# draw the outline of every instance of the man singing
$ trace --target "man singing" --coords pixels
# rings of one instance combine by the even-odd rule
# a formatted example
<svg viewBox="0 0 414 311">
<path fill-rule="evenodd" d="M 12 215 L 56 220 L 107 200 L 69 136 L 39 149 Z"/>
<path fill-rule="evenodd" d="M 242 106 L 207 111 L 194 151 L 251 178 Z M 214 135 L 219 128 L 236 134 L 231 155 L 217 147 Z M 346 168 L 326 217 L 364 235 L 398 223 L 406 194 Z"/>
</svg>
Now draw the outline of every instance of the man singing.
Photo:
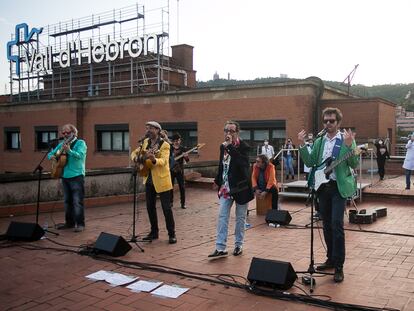
<svg viewBox="0 0 414 311">
<path fill-rule="evenodd" d="M 238 123 L 234 121 L 227 121 L 224 128 L 224 141 L 220 146 L 220 156 L 218 173 L 214 181 L 214 188 L 218 190 L 218 194 L 220 205 L 217 228 L 216 248 L 214 252 L 207 257 L 214 258 L 226 256 L 228 253 L 226 249 L 228 230 L 228 225 L 231 207 L 235 200 L 236 204 L 235 247 L 233 253 L 234 256 L 242 255 L 246 215 L 248 204 L 254 197 L 250 182 L 249 173 L 249 164 L 248 153 L 250 146 L 239 138 L 240 127 Z"/>
<path fill-rule="evenodd" d="M 159 233 L 156 206 L 156 200 L 157 194 L 159 195 L 164 215 L 169 237 L 169 243 L 173 244 L 177 242 L 175 231 L 175 224 L 172 210 L 170 204 L 170 191 L 172 187 L 169 165 L 170 145 L 160 137 L 161 126 L 158 122 L 152 121 L 146 122 L 146 137 L 141 146 L 131 153 L 131 158 L 134 162 L 139 164 L 140 170 L 140 174 L 144 176 L 143 181 L 146 191 L 146 200 L 147 210 L 151 226 L 151 231 L 143 240 L 149 241 L 158 239 Z"/>
<path fill-rule="evenodd" d="M 327 260 L 315 269 L 320 270 L 335 269 L 334 278 L 334 282 L 342 282 L 344 278 L 343 267 L 345 259 L 345 248 L 344 217 L 346 198 L 351 197 L 356 191 L 356 182 L 351 169 L 358 167 L 358 157 L 354 155 L 337 165 L 329 176 L 329 182 L 322 184 L 317 193 L 319 200 L 319 206 L 323 221 L 323 230 L 325 242 L 327 246 Z M 298 133 L 298 139 L 302 144 L 299 151 L 304 163 L 309 167 L 313 167 L 312 174 L 326 159 L 340 159 L 347 153 L 356 148 L 355 139 L 355 134 L 350 130 L 345 130 L 341 133 L 339 130 L 342 118 L 342 114 L 340 110 L 336 108 L 325 108 L 322 113 L 322 118 L 326 134 L 316 139 L 310 153 L 304 144 L 307 133 L 303 130 Z"/>
<path fill-rule="evenodd" d="M 74 232 L 82 232 L 85 226 L 84 207 L 84 189 L 85 167 L 87 148 L 85 141 L 77 138 L 78 132 L 77 128 L 71 124 L 65 124 L 62 128 L 61 133 L 64 138 L 64 142 L 59 143 L 53 150 L 48 153 L 48 159 L 50 160 L 59 161 L 58 157 L 62 154 L 66 156 L 66 164 L 63 168 L 62 182 L 64 195 L 65 223 L 63 224 L 57 225 L 57 229 L 67 229 L 74 228 Z"/>
</svg>

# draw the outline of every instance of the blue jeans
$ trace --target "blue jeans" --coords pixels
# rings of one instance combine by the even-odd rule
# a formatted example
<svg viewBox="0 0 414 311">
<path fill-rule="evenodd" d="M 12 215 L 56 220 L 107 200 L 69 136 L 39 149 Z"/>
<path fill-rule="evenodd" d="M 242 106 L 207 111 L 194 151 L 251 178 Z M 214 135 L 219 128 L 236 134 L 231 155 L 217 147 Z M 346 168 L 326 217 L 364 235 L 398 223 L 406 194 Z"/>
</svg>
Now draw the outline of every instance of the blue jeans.
<svg viewBox="0 0 414 311">
<path fill-rule="evenodd" d="M 342 268 L 345 260 L 345 244 L 344 221 L 344 216 L 346 199 L 341 197 L 336 184 L 329 182 L 323 186 L 319 193 L 319 207 L 323 222 L 323 232 L 325 241 L 327 248 L 327 259 L 337 268 Z"/>
<path fill-rule="evenodd" d="M 410 182 L 411 184 L 410 178 L 411 180 L 411 175 L 412 171 L 407 169 L 405 170 L 406 182 L 406 188 L 409 189 L 410 189 Z"/>
<path fill-rule="evenodd" d="M 217 230 L 216 249 L 219 251 L 223 251 L 226 249 L 228 232 L 228 226 L 230 214 L 231 207 L 235 199 L 224 199 L 222 196 L 219 201 L 220 205 L 218 221 Z M 248 203 L 244 204 L 239 204 L 235 203 L 236 207 L 236 214 L 235 237 L 235 247 L 242 247 L 244 238 L 245 224 L 246 217 L 247 213 Z"/>
<path fill-rule="evenodd" d="M 84 177 L 85 176 L 81 175 L 76 177 L 70 178 L 62 178 L 62 182 L 64 195 L 65 221 L 66 225 L 70 227 L 79 226 L 85 226 L 84 211 Z"/>
<path fill-rule="evenodd" d="M 290 175 L 294 176 L 293 160 L 293 156 L 291 155 L 287 155 L 285 156 L 284 157 L 284 164 L 285 174 L 286 176 L 290 174 Z"/>
</svg>

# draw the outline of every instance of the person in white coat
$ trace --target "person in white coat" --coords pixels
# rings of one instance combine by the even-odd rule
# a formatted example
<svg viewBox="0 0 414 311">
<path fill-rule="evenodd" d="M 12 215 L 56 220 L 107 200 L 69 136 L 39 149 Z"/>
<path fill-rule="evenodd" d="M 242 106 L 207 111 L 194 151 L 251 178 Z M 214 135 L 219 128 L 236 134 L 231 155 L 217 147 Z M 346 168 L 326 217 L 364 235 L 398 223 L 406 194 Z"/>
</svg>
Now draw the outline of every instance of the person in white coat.
<svg viewBox="0 0 414 311">
<path fill-rule="evenodd" d="M 406 153 L 405 159 L 403 165 L 404 170 L 405 168 L 406 182 L 406 188 L 404 189 L 409 190 L 410 188 L 411 180 L 411 174 L 414 169 L 414 132 L 409 136 L 409 140 L 406 145 L 407 152 Z"/>
<path fill-rule="evenodd" d="M 266 139 L 265 138 L 263 146 L 261 148 L 261 153 L 258 155 L 262 154 L 266 155 L 268 159 L 272 159 L 273 158 L 275 154 L 273 146 L 269 145 L 269 141 Z"/>
</svg>

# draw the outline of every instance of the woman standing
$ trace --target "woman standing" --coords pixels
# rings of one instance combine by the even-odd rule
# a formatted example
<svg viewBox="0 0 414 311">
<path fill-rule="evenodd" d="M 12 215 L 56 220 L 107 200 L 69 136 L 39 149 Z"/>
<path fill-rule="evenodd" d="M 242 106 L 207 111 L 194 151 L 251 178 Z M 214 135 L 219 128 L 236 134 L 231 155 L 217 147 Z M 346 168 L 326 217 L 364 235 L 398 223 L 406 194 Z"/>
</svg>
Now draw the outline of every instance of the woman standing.
<svg viewBox="0 0 414 311">
<path fill-rule="evenodd" d="M 379 138 L 378 140 L 374 141 L 374 144 L 376 148 L 377 163 L 379 176 L 380 176 L 380 180 L 384 180 L 385 170 L 385 163 L 387 158 L 390 159 L 390 156 L 386 145 L 383 139 Z"/>
</svg>

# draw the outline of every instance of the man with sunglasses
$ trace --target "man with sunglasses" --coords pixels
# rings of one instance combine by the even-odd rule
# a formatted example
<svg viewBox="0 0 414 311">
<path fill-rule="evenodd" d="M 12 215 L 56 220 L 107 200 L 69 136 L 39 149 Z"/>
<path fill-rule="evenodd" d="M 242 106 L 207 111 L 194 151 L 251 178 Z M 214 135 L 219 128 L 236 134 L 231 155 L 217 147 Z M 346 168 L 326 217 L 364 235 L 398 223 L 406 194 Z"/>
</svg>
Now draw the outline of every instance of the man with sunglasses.
<svg viewBox="0 0 414 311">
<path fill-rule="evenodd" d="M 48 153 L 48 160 L 56 160 L 62 153 L 66 155 L 66 164 L 63 169 L 62 181 L 64 197 L 65 223 L 56 225 L 56 229 L 68 229 L 73 228 L 75 232 L 82 232 L 85 226 L 84 209 L 84 189 L 85 167 L 87 148 L 85 141 L 77 138 L 78 132 L 77 128 L 71 124 L 65 124 L 61 131 L 64 141 L 58 144 L 53 150 Z"/>
<path fill-rule="evenodd" d="M 220 205 L 217 228 L 216 250 L 207 257 L 216 258 L 226 256 L 228 253 L 226 249 L 230 211 L 234 201 L 236 202 L 235 247 L 233 253 L 234 257 L 242 254 L 243 249 L 244 233 L 248 204 L 254 197 L 250 181 L 249 164 L 248 152 L 250 148 L 248 144 L 239 138 L 240 127 L 238 123 L 234 121 L 227 121 L 224 128 L 224 141 L 220 146 L 220 156 L 218 173 L 214 181 L 213 187 L 218 190 L 218 194 Z"/>
<path fill-rule="evenodd" d="M 323 230 L 325 242 L 327 246 L 327 260 L 321 265 L 315 268 L 319 270 L 335 269 L 334 278 L 334 282 L 342 282 L 344 278 L 343 267 L 345 259 L 345 247 L 344 216 L 346 199 L 353 196 L 356 191 L 356 182 L 352 170 L 358 166 L 358 157 L 354 155 L 343 161 L 329 174 L 329 181 L 321 186 L 318 190 L 317 195 L 319 199 L 319 206 L 323 221 Z M 342 118 L 342 114 L 339 109 L 327 107 L 322 113 L 322 120 L 324 124 L 324 134 L 317 138 L 310 153 L 304 144 L 307 133 L 303 130 L 298 133 L 298 139 L 302 144 L 299 151 L 305 165 L 313 168 L 312 173 L 319 168 L 324 161 L 335 160 L 341 160 L 345 154 L 356 148 L 355 137 L 355 133 L 351 129 L 341 132 L 339 130 Z"/>
</svg>

